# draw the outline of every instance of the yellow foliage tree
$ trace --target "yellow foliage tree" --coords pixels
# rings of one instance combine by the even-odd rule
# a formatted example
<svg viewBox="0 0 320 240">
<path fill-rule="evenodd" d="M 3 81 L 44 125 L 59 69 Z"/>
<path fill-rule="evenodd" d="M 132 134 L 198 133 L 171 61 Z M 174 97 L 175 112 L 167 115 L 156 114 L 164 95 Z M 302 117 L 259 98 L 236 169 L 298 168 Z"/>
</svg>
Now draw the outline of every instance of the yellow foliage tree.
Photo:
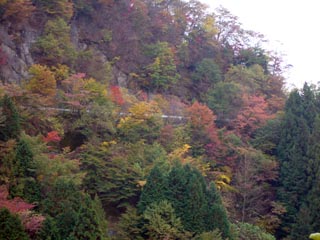
<svg viewBox="0 0 320 240">
<path fill-rule="evenodd" d="M 43 99 L 47 100 L 51 100 L 56 94 L 57 87 L 56 86 L 56 80 L 53 72 L 46 66 L 41 65 L 39 64 L 35 64 L 30 67 L 29 72 L 31 76 L 29 80 L 26 85 L 26 89 L 30 91 L 31 93 L 38 94 L 42 97 L 42 98 L 41 102 Z"/>
<path fill-rule="evenodd" d="M 126 140 L 131 142 L 135 142 L 140 139 L 144 139 L 148 141 L 152 141 L 156 139 L 160 134 L 160 130 L 163 123 L 161 116 L 161 110 L 155 102 L 151 101 L 152 102 L 139 102 L 130 107 L 128 115 L 120 119 L 120 123 L 118 124 L 118 128 L 120 131 L 120 135 Z"/>
</svg>

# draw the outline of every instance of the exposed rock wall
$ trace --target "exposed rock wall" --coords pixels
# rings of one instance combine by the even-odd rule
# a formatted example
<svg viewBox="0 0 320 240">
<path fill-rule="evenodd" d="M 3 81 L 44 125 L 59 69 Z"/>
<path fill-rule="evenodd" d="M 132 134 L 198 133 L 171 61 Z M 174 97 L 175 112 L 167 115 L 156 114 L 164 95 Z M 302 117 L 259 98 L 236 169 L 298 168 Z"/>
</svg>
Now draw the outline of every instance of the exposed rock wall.
<svg viewBox="0 0 320 240">
<path fill-rule="evenodd" d="M 36 40 L 39 35 L 40 30 L 27 26 L 21 30 L 17 31 L 12 31 L 9 25 L 0 25 L 0 44 L 2 55 L 4 60 L 0 66 L 0 80 L 4 83 L 15 83 L 20 84 L 23 79 L 27 78 L 28 74 L 28 67 L 34 63 L 31 53 L 31 49 L 32 45 Z"/>
</svg>

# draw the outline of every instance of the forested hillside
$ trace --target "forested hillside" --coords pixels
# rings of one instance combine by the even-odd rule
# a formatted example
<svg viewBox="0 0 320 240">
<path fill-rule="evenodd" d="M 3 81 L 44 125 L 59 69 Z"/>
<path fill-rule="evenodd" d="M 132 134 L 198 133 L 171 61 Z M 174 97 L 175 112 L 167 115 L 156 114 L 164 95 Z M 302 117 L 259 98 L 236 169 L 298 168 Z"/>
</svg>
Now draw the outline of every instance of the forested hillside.
<svg viewBox="0 0 320 240">
<path fill-rule="evenodd" d="M 317 87 L 305 85 L 303 89 L 285 93 L 283 72 L 285 68 L 280 55 L 262 48 L 262 43 L 266 41 L 261 34 L 244 29 L 238 19 L 223 7 L 212 14 L 204 4 L 196 0 L 0 0 L 0 239 L 45 239 L 50 240 L 101 239 L 152 239 L 237 240 L 308 239 L 309 234 L 320 230 L 320 157 L 320 95 Z"/>
</svg>

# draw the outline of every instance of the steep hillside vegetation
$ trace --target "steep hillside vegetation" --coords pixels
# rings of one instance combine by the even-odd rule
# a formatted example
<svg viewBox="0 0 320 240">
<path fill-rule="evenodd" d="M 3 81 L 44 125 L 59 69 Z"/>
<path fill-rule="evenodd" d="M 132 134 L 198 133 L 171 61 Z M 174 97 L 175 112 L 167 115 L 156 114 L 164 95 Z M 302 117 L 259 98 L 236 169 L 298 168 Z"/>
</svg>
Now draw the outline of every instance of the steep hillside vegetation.
<svg viewBox="0 0 320 240">
<path fill-rule="evenodd" d="M 212 14 L 202 2 L 177 0 L 46 0 L 1 0 L 0 5 L 0 98 L 0 201 L 1 237 L 13 239 L 247 239 L 302 239 L 317 229 L 317 180 L 319 164 L 317 155 L 319 96 L 316 87 L 305 85 L 303 91 L 293 91 L 285 105 L 283 61 L 277 54 L 264 50 L 261 44 L 265 40 L 261 34 L 243 29 L 237 18 L 222 7 Z"/>
</svg>

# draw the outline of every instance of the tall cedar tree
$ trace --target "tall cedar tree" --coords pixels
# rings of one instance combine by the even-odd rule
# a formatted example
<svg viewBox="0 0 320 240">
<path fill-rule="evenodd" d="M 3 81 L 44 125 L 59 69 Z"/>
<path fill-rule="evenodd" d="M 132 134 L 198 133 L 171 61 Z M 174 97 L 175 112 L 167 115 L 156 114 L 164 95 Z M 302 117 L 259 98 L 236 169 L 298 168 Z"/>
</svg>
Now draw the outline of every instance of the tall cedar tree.
<svg viewBox="0 0 320 240">
<path fill-rule="evenodd" d="M 97 207 L 98 206 L 94 207 L 94 203 L 88 195 L 86 195 L 83 199 L 79 209 L 78 212 L 77 221 L 76 219 L 75 225 L 73 229 L 72 235 L 75 239 L 82 240 L 93 240 L 100 239 L 102 240 L 106 238 L 106 229 L 107 228 L 103 229 L 100 227 L 101 223 L 100 220 L 106 221 L 97 217 L 97 211 L 102 212 L 103 208 L 97 209 Z"/>
<path fill-rule="evenodd" d="M 151 171 L 147 179 L 147 183 L 144 187 L 142 192 L 140 198 L 138 205 L 138 209 L 140 213 L 143 213 L 150 204 L 154 203 L 156 204 L 166 199 L 166 197 L 168 190 L 168 186 L 167 177 L 164 172 L 159 165 L 156 165 Z"/>
<path fill-rule="evenodd" d="M 320 148 L 319 144 L 320 134 L 320 119 L 318 114 L 314 123 L 313 130 L 308 143 L 309 146 L 307 154 L 308 160 L 307 165 L 308 183 L 308 192 L 304 202 L 300 208 L 294 225 L 291 234 L 290 234 L 292 238 L 297 239 L 302 237 L 306 239 L 311 232 L 317 232 L 320 226 L 318 219 L 319 219 L 320 203 L 319 199 L 320 189 L 319 183 L 320 171 L 320 161 L 319 154 Z"/>
<path fill-rule="evenodd" d="M 157 203 L 162 200 L 168 200 L 172 205 L 176 213 L 177 217 L 179 217 L 185 230 L 195 233 L 200 233 L 214 230 L 214 228 L 220 229 L 225 237 L 230 237 L 229 232 L 229 224 L 226 213 L 223 206 L 220 201 L 214 188 L 208 188 L 203 177 L 199 171 L 189 165 L 181 165 L 180 163 L 176 163 L 167 176 L 159 174 L 158 169 L 152 171 L 144 188 L 138 205 L 141 210 L 153 203 Z M 160 188 L 160 193 L 156 192 L 151 186 L 160 187 L 155 185 L 159 178 L 163 185 Z M 152 179 L 154 175 L 158 178 L 154 182 Z"/>
<path fill-rule="evenodd" d="M 309 157 L 308 168 L 308 177 L 309 175 L 308 183 L 310 187 L 310 190 L 308 194 L 307 201 L 307 205 L 309 209 L 309 215 L 311 226 L 312 232 L 317 232 L 320 228 L 320 222 L 318 221 L 320 218 L 320 197 L 319 199 L 320 193 L 320 141 L 319 143 L 320 137 L 320 115 L 318 114 L 315 120 L 313 131 L 309 142 L 308 157 Z"/>
<path fill-rule="evenodd" d="M 2 107 L 2 114 L 5 118 L 3 123 L 0 127 L 0 140 L 5 141 L 9 140 L 10 139 L 17 138 L 20 133 L 21 129 L 20 122 L 20 117 L 17 110 L 15 105 L 12 100 L 8 95 L 5 95 L 0 102 L 0 106 Z"/>
<path fill-rule="evenodd" d="M 36 171 L 34 162 L 33 158 L 33 154 L 28 144 L 24 139 L 20 139 L 17 144 L 16 150 L 15 151 L 16 153 L 14 167 L 14 178 L 10 183 L 10 194 L 13 196 L 19 196 L 31 202 L 35 202 L 40 200 L 41 196 L 40 195 L 40 186 L 38 182 L 35 177 L 35 173 Z"/>
<path fill-rule="evenodd" d="M 305 84 L 301 94 L 296 90 L 291 93 L 285 107 L 285 116 L 282 124 L 281 139 L 278 146 L 278 156 L 280 163 L 280 185 L 278 192 L 279 200 L 283 202 L 285 205 L 287 212 L 283 217 L 282 229 L 288 229 L 295 239 L 301 239 L 306 236 L 306 232 L 300 228 L 305 225 L 304 229 L 309 228 L 309 226 L 304 219 L 304 225 L 298 224 L 307 214 L 308 216 L 305 203 L 307 198 L 309 185 L 308 184 L 308 147 L 310 147 L 309 140 L 314 127 L 314 123 L 317 112 L 315 94 L 311 87 Z M 286 233 L 281 232 L 279 236 Z"/>
</svg>

